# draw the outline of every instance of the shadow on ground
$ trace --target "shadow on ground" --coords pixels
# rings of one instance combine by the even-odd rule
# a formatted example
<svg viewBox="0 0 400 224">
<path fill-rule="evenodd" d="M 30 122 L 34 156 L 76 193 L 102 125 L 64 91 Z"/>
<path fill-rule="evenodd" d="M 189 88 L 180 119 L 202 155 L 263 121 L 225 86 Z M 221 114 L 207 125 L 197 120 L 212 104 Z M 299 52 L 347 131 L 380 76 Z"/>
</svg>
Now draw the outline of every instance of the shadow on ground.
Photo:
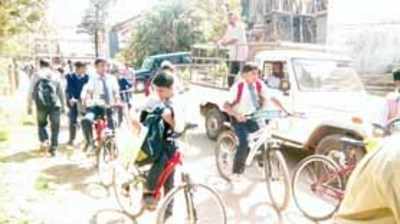
<svg viewBox="0 0 400 224">
<path fill-rule="evenodd" d="M 112 209 L 105 209 L 97 212 L 93 215 L 89 223 L 92 224 L 137 224 L 138 222 L 134 220 L 130 217 L 124 213 L 118 210 Z"/>
<path fill-rule="evenodd" d="M 82 166 L 82 164 L 62 164 L 53 166 L 41 171 L 42 178 L 45 178 L 47 182 L 56 186 L 57 187 L 65 187 L 70 189 L 74 191 L 78 191 L 90 197 L 95 199 L 99 199 L 107 197 L 110 195 L 109 188 L 100 184 L 99 182 L 96 182 L 97 178 L 96 177 L 96 171 L 95 167 L 91 166 Z M 94 176 L 95 178 L 90 178 Z"/>
<path fill-rule="evenodd" d="M 43 157 L 43 156 L 39 150 L 33 150 L 29 151 L 23 151 L 10 155 L 2 157 L 0 157 L 0 163 L 23 163 L 33 159 L 35 159 Z"/>
</svg>

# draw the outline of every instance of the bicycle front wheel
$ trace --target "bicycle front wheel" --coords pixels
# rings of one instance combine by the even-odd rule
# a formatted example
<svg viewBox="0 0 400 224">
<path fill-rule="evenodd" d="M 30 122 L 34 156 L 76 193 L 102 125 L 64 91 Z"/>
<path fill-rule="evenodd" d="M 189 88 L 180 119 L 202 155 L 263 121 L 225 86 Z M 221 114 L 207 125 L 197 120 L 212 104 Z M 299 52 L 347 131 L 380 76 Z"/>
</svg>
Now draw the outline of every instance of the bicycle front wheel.
<svg viewBox="0 0 400 224">
<path fill-rule="evenodd" d="M 317 155 L 313 155 L 301 161 L 294 172 L 292 181 L 293 197 L 296 205 L 303 215 L 312 220 L 316 221 L 320 221 L 328 219 L 338 210 L 344 191 L 344 185 L 339 168 L 333 160 L 325 156 Z"/>
<path fill-rule="evenodd" d="M 234 158 L 236 153 L 236 149 L 238 142 L 234 132 L 232 130 L 228 130 L 223 132 L 219 135 L 217 142 L 217 146 L 215 150 L 215 155 L 217 168 L 219 173 L 221 177 L 227 181 L 231 181 L 231 178 L 233 174 L 233 170 Z"/>
<path fill-rule="evenodd" d="M 142 206 L 142 197 L 144 189 L 145 183 L 144 177 L 140 175 L 134 164 L 129 163 L 127 167 L 119 166 L 115 166 L 113 170 L 113 188 L 116 199 L 120 209 L 133 218 L 137 218 L 142 214 L 144 210 Z"/>
<path fill-rule="evenodd" d="M 217 224 L 226 224 L 227 220 L 226 209 L 223 200 L 217 192 L 209 186 L 201 184 L 186 184 L 175 188 L 168 193 L 161 204 L 157 217 L 157 224 Z"/>
<path fill-rule="evenodd" d="M 264 155 L 264 172 L 267 188 L 268 193 L 272 204 L 278 211 L 283 211 L 288 207 L 290 198 L 290 182 L 289 171 L 286 162 L 283 155 L 281 151 L 277 150 L 268 150 Z"/>
<path fill-rule="evenodd" d="M 107 139 L 102 145 L 99 149 L 99 150 L 97 154 L 97 167 L 99 178 L 101 183 L 106 186 L 110 186 L 112 184 L 113 168 L 112 166 L 114 161 L 116 160 L 118 153 L 117 145 L 116 144 L 114 140 L 115 139 Z"/>
</svg>

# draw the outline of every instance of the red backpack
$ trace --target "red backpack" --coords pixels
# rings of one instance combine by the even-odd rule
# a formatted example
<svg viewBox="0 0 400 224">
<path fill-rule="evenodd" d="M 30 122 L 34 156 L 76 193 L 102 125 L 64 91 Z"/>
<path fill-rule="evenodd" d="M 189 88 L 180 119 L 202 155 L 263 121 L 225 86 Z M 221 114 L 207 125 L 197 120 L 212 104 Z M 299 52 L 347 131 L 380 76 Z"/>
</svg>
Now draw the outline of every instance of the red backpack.
<svg viewBox="0 0 400 224">
<path fill-rule="evenodd" d="M 242 82 L 238 84 L 238 89 L 237 93 L 236 98 L 232 104 L 232 106 L 233 106 L 239 103 L 241 99 L 243 93 L 244 85 L 246 83 Z M 259 97 L 261 97 L 261 95 L 262 85 L 260 80 L 257 80 L 255 84 L 256 84 L 256 90 Z"/>
</svg>

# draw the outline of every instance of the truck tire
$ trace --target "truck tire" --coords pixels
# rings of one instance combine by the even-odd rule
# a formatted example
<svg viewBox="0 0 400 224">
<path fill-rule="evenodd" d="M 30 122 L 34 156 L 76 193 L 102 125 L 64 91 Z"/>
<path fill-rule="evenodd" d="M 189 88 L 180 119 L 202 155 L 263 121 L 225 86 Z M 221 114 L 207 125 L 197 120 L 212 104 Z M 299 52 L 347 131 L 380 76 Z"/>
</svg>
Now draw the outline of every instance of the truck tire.
<svg viewBox="0 0 400 224">
<path fill-rule="evenodd" d="M 216 108 L 211 108 L 206 114 L 205 121 L 206 133 L 209 139 L 214 140 L 216 140 L 221 131 L 222 131 L 224 119 L 224 114 Z"/>
<path fill-rule="evenodd" d="M 332 135 L 329 135 L 323 138 L 322 139 L 318 144 L 315 151 L 315 154 L 325 155 L 329 155 L 330 152 L 333 151 L 343 152 L 347 157 L 348 153 L 344 146 L 343 141 L 342 143 L 341 138 L 345 137 L 344 135 L 336 134 Z M 357 148 L 359 149 L 354 149 L 356 154 L 357 161 L 358 161 L 365 155 L 365 151 L 361 148 Z M 348 159 L 346 156 L 346 160 Z"/>
</svg>

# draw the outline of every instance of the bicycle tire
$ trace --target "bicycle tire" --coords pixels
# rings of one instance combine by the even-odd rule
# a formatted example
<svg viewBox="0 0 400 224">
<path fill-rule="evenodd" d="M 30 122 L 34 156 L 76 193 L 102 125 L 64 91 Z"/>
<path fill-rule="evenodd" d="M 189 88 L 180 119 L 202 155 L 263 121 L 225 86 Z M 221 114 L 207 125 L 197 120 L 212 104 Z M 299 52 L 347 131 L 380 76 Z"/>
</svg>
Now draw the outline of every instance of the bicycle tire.
<svg viewBox="0 0 400 224">
<path fill-rule="evenodd" d="M 276 149 L 270 150 L 267 149 L 266 153 L 264 153 L 264 172 L 267 188 L 268 194 L 272 204 L 278 211 L 283 211 L 288 207 L 290 199 L 290 181 L 289 170 L 285 159 L 281 151 Z M 283 190 L 284 188 L 283 196 L 283 200 L 281 201 L 277 198 L 280 192 L 274 192 L 273 188 L 274 183 L 272 183 L 274 177 L 276 176 L 272 175 L 273 170 L 281 172 L 279 177 L 283 176 L 283 185 L 284 183 Z M 278 167 L 274 167 L 274 164 L 271 164 L 271 162 L 278 162 Z"/>
<path fill-rule="evenodd" d="M 96 156 L 97 164 L 97 170 L 100 181 L 104 186 L 110 186 L 112 183 L 112 163 L 116 158 L 118 154 L 118 151 L 116 143 L 114 139 L 110 138 L 111 139 L 106 139 L 103 144 L 99 147 L 98 152 Z M 106 168 L 109 173 L 107 175 L 104 173 L 103 166 L 105 164 L 110 167 Z M 106 161 L 106 158 L 109 158 L 109 161 Z"/>
<path fill-rule="evenodd" d="M 299 163 L 295 169 L 293 174 L 291 183 L 292 185 L 292 196 L 294 200 L 296 206 L 301 212 L 304 216 L 311 220 L 316 221 L 323 221 L 328 219 L 332 217 L 334 213 L 338 210 L 340 205 L 340 200 L 335 206 L 334 204 L 332 209 L 324 214 L 317 215 L 313 214 L 305 209 L 305 207 L 300 199 L 299 193 L 306 194 L 297 188 L 297 184 L 300 179 L 300 175 L 306 168 L 309 165 L 316 162 L 328 167 L 329 168 L 333 169 L 334 175 L 336 176 L 338 185 L 340 190 L 344 191 L 344 184 L 343 179 L 338 172 L 340 167 L 336 164 L 333 160 L 326 156 L 322 155 L 313 155 L 306 158 L 299 162 Z"/>
<path fill-rule="evenodd" d="M 215 155 L 217 167 L 218 172 L 222 178 L 229 182 L 231 181 L 231 177 L 233 173 L 232 171 L 233 169 L 233 159 L 236 152 L 237 139 L 233 131 L 229 130 L 222 132 L 218 138 L 217 143 L 217 145 L 215 149 Z M 224 153 L 228 153 L 227 157 L 232 157 L 232 160 L 231 158 L 227 159 L 230 163 L 226 165 L 228 167 L 224 167 L 223 160 Z M 228 148 L 224 149 L 222 147 L 225 141 L 230 142 L 231 145 L 225 147 L 233 147 L 229 149 Z M 224 152 L 228 150 L 232 152 Z M 230 172 L 226 170 L 226 169 L 230 170 Z"/>
<path fill-rule="evenodd" d="M 164 198 L 160 204 L 157 215 L 157 224 L 164 224 L 166 220 L 165 219 L 165 214 L 167 211 L 169 204 L 177 197 L 180 192 L 186 190 L 184 189 L 188 187 L 187 185 L 180 185 L 171 190 Z M 218 207 L 220 208 L 221 216 L 223 220 L 222 222 L 205 222 L 207 223 L 211 223 L 226 224 L 227 222 L 226 206 L 222 198 L 217 191 L 210 187 L 206 185 L 202 184 L 189 184 L 192 185 L 188 188 L 190 189 L 194 189 L 201 188 L 207 192 L 208 192 L 210 196 L 212 196 L 215 200 L 214 202 L 218 203 Z M 188 223 L 193 223 L 191 219 Z M 208 208 L 209 204 L 207 204 Z M 195 193 L 197 192 L 192 192 Z M 171 222 L 174 223 L 176 222 Z M 197 223 L 200 224 L 202 223 Z"/>
<path fill-rule="evenodd" d="M 142 215 L 145 209 L 141 205 L 141 196 L 143 195 L 143 191 L 145 184 L 145 179 L 137 176 L 138 173 L 135 169 L 135 172 L 130 172 L 130 169 L 134 169 L 133 164 L 129 164 L 127 168 L 123 168 L 122 166 L 115 166 L 113 169 L 113 181 L 112 186 L 117 203 L 119 207 L 123 212 L 129 216 L 134 219 Z M 127 182 L 119 182 L 117 178 L 118 178 L 118 170 L 123 170 L 130 177 L 127 177 L 129 183 L 129 196 L 131 196 L 131 190 L 135 190 L 139 196 L 137 204 L 136 210 L 126 204 L 131 201 L 131 198 L 127 198 L 127 197 L 123 195 L 121 191 L 123 187 L 121 184 L 125 184 Z"/>
</svg>

